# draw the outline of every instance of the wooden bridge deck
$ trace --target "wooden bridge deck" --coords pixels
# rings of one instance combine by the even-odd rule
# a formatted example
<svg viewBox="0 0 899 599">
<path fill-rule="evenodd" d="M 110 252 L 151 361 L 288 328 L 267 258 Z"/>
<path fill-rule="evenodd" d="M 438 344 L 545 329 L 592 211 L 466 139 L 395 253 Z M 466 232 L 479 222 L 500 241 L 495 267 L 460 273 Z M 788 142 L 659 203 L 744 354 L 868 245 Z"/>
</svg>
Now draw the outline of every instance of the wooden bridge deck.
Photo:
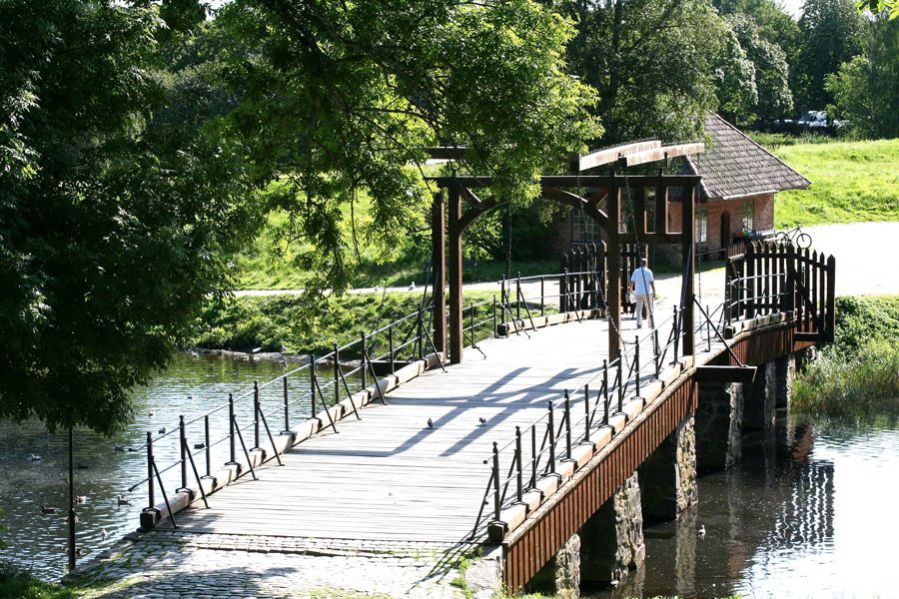
<svg viewBox="0 0 899 599">
<path fill-rule="evenodd" d="M 504 443 L 514 438 L 515 425 L 528 426 L 545 413 L 547 399 L 559 399 L 565 388 L 574 389 L 596 375 L 606 352 L 608 323 L 603 320 L 589 320 L 554 326 L 503 339 L 486 340 L 479 345 L 488 358 L 469 348 L 463 364 L 427 372 L 388 394 L 389 406 L 374 405 L 361 411 L 362 420 L 344 419 L 338 426 L 339 434 L 325 432 L 296 446 L 282 457 L 285 466 L 266 465 L 255 482 L 248 476 L 209 498 L 210 510 L 199 504 L 177 516 L 179 528 L 190 532 L 374 540 L 459 542 L 466 537 L 472 528 L 490 471 L 483 461 L 489 457 L 493 441 Z M 634 329 L 634 321 L 624 322 L 625 330 Z M 428 418 L 434 422 L 433 430 L 427 427 Z"/>
</svg>

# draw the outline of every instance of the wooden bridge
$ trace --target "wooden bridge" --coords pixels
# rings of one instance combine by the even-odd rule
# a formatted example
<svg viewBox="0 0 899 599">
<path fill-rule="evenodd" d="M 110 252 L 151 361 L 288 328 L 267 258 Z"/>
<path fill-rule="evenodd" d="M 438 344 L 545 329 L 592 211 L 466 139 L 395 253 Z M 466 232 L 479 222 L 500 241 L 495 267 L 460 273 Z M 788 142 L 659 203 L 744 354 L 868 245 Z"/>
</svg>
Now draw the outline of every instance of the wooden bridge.
<svg viewBox="0 0 899 599">
<path fill-rule="evenodd" d="M 667 220 L 668 184 L 682 184 L 683 233 L 649 232 L 644 214 L 631 233 L 621 233 L 617 217 L 599 213 L 597 201 L 564 194 L 564 201 L 581 202 L 611 229 L 603 259 L 579 260 L 577 271 L 503 282 L 501 293 L 488 302 L 465 305 L 461 285 L 461 198 L 469 194 L 479 215 L 486 206 L 456 180 L 442 182 L 450 187 L 450 307 L 444 308 L 442 210 L 435 212 L 435 295 L 422 309 L 250 391 L 209 414 L 182 421 L 178 430 L 146 439 L 147 473 L 148 502 L 140 521 L 144 529 L 173 526 L 192 532 L 393 541 L 431 541 L 452 546 L 489 545 L 503 575 L 496 583 L 516 592 L 547 573 L 560 585 L 567 562 L 558 556 L 585 527 L 593 525 L 640 468 L 676 446 L 661 482 L 647 480 L 643 496 L 654 494 L 653 486 L 670 484 L 672 518 L 695 501 L 696 462 L 725 466 L 731 458 L 734 422 L 727 404 L 723 424 L 715 405 L 734 401 L 733 385 L 746 386 L 745 412 L 773 425 L 775 363 L 808 346 L 833 339 L 834 259 L 778 244 L 754 245 L 727 261 L 725 296 L 708 308 L 695 299 L 692 230 L 693 178 L 647 178 L 638 181 L 599 177 L 590 184 L 604 185 L 615 216 L 625 185 L 654 189 L 658 219 Z M 653 326 L 637 330 L 634 321 L 622 319 L 620 244 L 648 240 L 680 242 L 686 263 L 680 294 L 655 310 Z M 173 463 L 158 463 L 160 447 L 178 435 Z M 299 400 L 310 404 L 310 417 L 291 422 L 290 407 Z M 603 557 L 611 579 L 627 566 L 613 553 Z M 308 393 L 290 393 L 289 380 L 309 379 Z M 163 483 L 180 470 L 179 488 L 168 494 Z M 572 182 L 545 180 L 545 194 L 560 196 L 548 186 Z M 631 542 L 616 535 L 612 518 L 613 545 Z M 214 441 L 209 432 L 225 429 L 225 435 Z M 218 469 L 214 451 L 225 454 Z M 646 209 L 636 192 L 638 212 Z M 249 415 L 240 408 L 251 401 Z"/>
</svg>

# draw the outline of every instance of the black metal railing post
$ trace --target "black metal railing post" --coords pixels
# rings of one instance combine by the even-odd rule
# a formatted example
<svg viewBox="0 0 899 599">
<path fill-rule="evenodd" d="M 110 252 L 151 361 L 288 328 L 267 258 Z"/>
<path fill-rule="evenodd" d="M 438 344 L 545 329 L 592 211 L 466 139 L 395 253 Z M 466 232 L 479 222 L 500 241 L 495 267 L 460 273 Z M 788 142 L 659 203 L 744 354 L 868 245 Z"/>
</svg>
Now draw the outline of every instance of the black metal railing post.
<svg viewBox="0 0 899 599">
<path fill-rule="evenodd" d="M 585 435 L 584 439 L 588 444 L 590 441 L 590 436 L 591 420 L 589 402 L 589 384 L 585 384 L 584 389 L 584 399 L 585 421 Z"/>
<path fill-rule="evenodd" d="M 519 271 L 516 281 L 516 320 L 521 322 L 521 300 L 522 296 L 521 291 L 521 277 Z"/>
<path fill-rule="evenodd" d="M 316 395 L 317 389 L 317 385 L 316 358 L 314 354 L 310 354 L 310 383 L 311 415 L 312 419 L 317 417 L 317 399 Z M 233 450 L 233 442 L 232 444 L 232 452 Z"/>
<path fill-rule="evenodd" d="M 609 419 L 610 399 L 609 390 L 608 363 L 607 359 L 603 359 L 603 381 L 602 383 L 604 408 L 603 421 L 603 425 L 609 425 Z"/>
<path fill-rule="evenodd" d="M 493 468 L 494 490 L 494 512 L 496 521 L 500 521 L 501 513 L 501 493 L 500 489 L 501 485 L 500 477 L 499 456 L 499 451 L 496 441 L 493 444 Z"/>
<path fill-rule="evenodd" d="M 653 331 L 654 359 L 655 378 L 660 380 L 660 350 L 659 343 L 658 328 Z"/>
<path fill-rule="evenodd" d="M 289 400 L 288 377 L 285 375 L 282 380 L 283 380 L 283 405 L 284 427 L 284 432 L 290 432 L 289 404 Z"/>
<path fill-rule="evenodd" d="M 495 293 L 492 298 L 492 322 L 493 336 L 494 338 L 498 337 L 497 324 L 497 301 Z"/>
<path fill-rule="evenodd" d="M 206 467 L 206 476 L 211 477 L 211 457 L 209 416 L 208 414 L 204 416 L 204 444 Z"/>
<path fill-rule="evenodd" d="M 153 444 L 152 433 L 148 431 L 147 434 L 147 458 L 148 480 L 148 509 L 155 509 L 155 487 L 153 475 L 154 475 L 153 465 L 154 461 Z"/>
<path fill-rule="evenodd" d="M 367 341 L 365 332 L 362 332 L 360 337 L 361 345 L 361 378 L 360 391 L 364 391 L 367 386 L 367 374 L 366 370 L 367 364 L 366 360 L 367 354 Z"/>
<path fill-rule="evenodd" d="M 640 397 L 640 371 L 641 367 L 640 362 L 640 339 L 638 334 L 635 338 L 635 353 L 634 357 L 635 371 L 635 393 L 636 397 Z"/>
<path fill-rule="evenodd" d="M 618 413 L 623 412 L 623 401 L 624 387 L 623 370 L 622 366 L 623 362 L 623 353 L 619 348 L 617 360 L 618 364 L 617 366 L 618 370 L 617 377 L 617 385 Z"/>
<path fill-rule="evenodd" d="M 549 461 L 548 465 L 550 473 L 554 473 L 556 469 L 555 466 L 555 438 L 554 415 L 554 409 L 552 401 L 548 401 L 548 421 Z"/>
<path fill-rule="evenodd" d="M 540 276 L 540 298 L 541 296 L 540 305 L 540 312 L 541 316 L 545 316 L 545 280 L 543 276 Z"/>
<path fill-rule="evenodd" d="M 531 479 L 529 484 L 529 488 L 536 488 L 538 459 L 537 454 L 537 440 L 536 425 L 532 425 L 530 428 L 531 432 Z"/>
<path fill-rule="evenodd" d="M 390 371 L 392 375 L 395 374 L 395 362 L 394 339 L 394 333 L 393 324 L 388 326 L 388 345 L 390 364 Z"/>
<path fill-rule="evenodd" d="M 499 324 L 506 325 L 506 276 L 504 273 L 499 282 L 499 302 L 500 306 L 499 315 Z M 495 316 L 493 320 L 497 320 Z M 509 334 L 507 330 L 505 334 Z"/>
<path fill-rule="evenodd" d="M 423 359 L 424 355 L 423 334 L 423 318 L 422 309 L 423 308 L 419 307 L 417 317 L 417 336 L 418 358 L 419 360 Z"/>
<path fill-rule="evenodd" d="M 519 426 L 515 426 L 515 446 L 516 468 L 517 472 L 516 481 L 517 486 L 516 493 L 518 502 L 522 502 L 523 498 L 523 482 L 522 459 L 522 448 L 521 431 Z"/>
<path fill-rule="evenodd" d="M 236 464 L 235 424 L 235 418 L 233 394 L 229 393 L 228 401 L 229 407 L 229 464 Z"/>
<path fill-rule="evenodd" d="M 566 446 L 566 456 L 569 461 L 572 457 L 572 442 L 570 396 L 569 391 L 565 389 L 565 397 L 564 408 L 565 412 L 564 416 L 565 420 Z"/>
<path fill-rule="evenodd" d="M 340 400 L 340 394 L 339 379 L 340 375 L 339 348 L 337 342 L 333 342 L 333 376 L 334 398 L 334 405 L 338 404 Z"/>
<path fill-rule="evenodd" d="M 707 351 L 711 353 L 711 321 L 709 317 L 706 320 L 707 345 Z M 706 305 L 706 313 L 710 315 L 709 307 L 710 306 Z"/>
<path fill-rule="evenodd" d="M 254 448 L 260 448 L 260 439 L 259 416 L 260 407 L 259 388 L 258 381 L 254 381 L 253 386 L 254 386 L 253 395 L 253 407 L 254 413 L 253 417 L 254 427 Z"/>
<path fill-rule="evenodd" d="M 679 311 L 676 305 L 673 309 L 672 332 L 674 344 L 673 345 L 673 352 L 672 365 L 676 365 L 678 360 L 678 353 L 680 337 L 679 327 Z"/>
<path fill-rule="evenodd" d="M 187 476 L 186 437 L 186 433 L 184 420 L 184 416 L 180 414 L 179 419 L 180 454 L 181 485 L 180 489 L 187 489 Z"/>
</svg>

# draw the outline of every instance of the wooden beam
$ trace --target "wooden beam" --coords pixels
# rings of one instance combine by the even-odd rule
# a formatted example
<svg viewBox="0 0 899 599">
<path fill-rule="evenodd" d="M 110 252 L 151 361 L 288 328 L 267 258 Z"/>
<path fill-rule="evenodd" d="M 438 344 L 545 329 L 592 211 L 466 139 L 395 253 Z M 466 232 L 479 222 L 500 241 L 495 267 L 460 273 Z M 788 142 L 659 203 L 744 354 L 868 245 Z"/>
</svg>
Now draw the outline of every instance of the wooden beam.
<svg viewBox="0 0 899 599">
<path fill-rule="evenodd" d="M 630 153 L 640 152 L 661 147 L 661 143 L 658 139 L 625 144 L 596 150 L 584 155 L 580 156 L 577 161 L 577 170 L 580 172 L 603 165 L 614 163 L 620 158 Z"/>
<path fill-rule="evenodd" d="M 698 366 L 695 373 L 694 380 L 701 383 L 710 382 L 728 382 L 751 383 L 755 380 L 757 369 L 755 366 L 724 366 L 707 365 L 703 366 Z"/>
<path fill-rule="evenodd" d="M 585 175 L 543 175 L 537 182 L 543 186 L 565 188 L 592 187 L 599 187 L 608 188 L 611 194 L 613 188 L 626 186 L 624 177 Z M 674 175 L 646 176 L 634 175 L 627 178 L 630 188 L 663 185 L 669 187 L 690 187 L 699 184 L 701 177 L 694 175 Z M 442 176 L 426 178 L 427 181 L 432 182 L 441 187 L 450 187 L 454 182 L 460 186 L 471 187 L 490 187 L 493 183 L 493 178 L 488 176 Z"/>
<path fill-rule="evenodd" d="M 689 143 L 666 146 L 635 153 L 628 154 L 623 157 L 627 167 L 653 162 L 655 162 L 679 156 L 701 153 L 705 151 L 705 147 L 704 143 Z"/>
<path fill-rule="evenodd" d="M 463 265 L 462 256 L 462 235 L 464 230 L 459 223 L 462 217 L 462 203 L 458 185 L 452 185 L 449 189 L 448 199 L 449 219 L 449 254 L 450 258 L 449 271 L 450 302 L 449 315 L 450 326 L 449 335 L 449 345 L 450 361 L 455 364 L 462 363 L 464 345 L 462 312 L 463 300 L 462 269 Z"/>
<path fill-rule="evenodd" d="M 433 311 L 434 342 L 437 352 L 446 352 L 446 298 L 445 287 L 446 283 L 445 270 L 446 263 L 445 258 L 446 243 L 445 234 L 446 226 L 444 192 L 440 191 L 433 196 L 432 211 L 432 232 L 433 300 Z"/>
</svg>

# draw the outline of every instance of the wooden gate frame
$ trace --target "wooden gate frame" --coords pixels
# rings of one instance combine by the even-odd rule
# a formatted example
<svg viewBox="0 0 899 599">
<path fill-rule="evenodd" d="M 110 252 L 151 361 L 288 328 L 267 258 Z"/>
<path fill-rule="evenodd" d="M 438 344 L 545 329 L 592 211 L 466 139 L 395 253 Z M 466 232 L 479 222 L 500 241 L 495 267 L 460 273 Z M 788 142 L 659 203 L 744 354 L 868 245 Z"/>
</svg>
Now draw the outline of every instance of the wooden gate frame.
<svg viewBox="0 0 899 599">
<path fill-rule="evenodd" d="M 617 355 L 620 347 L 621 298 L 620 243 L 672 244 L 680 243 L 684 260 L 683 277 L 684 306 L 692 305 L 695 264 L 695 217 L 696 193 L 701 177 L 680 175 L 638 176 L 612 174 L 608 176 L 580 175 L 542 176 L 539 181 L 541 188 L 541 198 L 560 202 L 579 210 L 598 223 L 606 233 L 609 281 L 608 315 L 612 324 L 609 336 L 609 356 Z M 451 363 L 462 363 L 464 342 L 463 329 L 462 241 L 465 230 L 481 216 L 510 203 L 496 198 L 481 200 L 472 189 L 492 186 L 492 177 L 454 176 L 428 178 L 439 187 L 432 205 L 432 241 L 434 305 L 434 339 L 438 351 L 448 351 Z M 669 188 L 680 188 L 682 208 L 681 233 L 668 231 Z M 684 309 L 682 328 L 684 355 L 694 355 L 694 324 L 693 309 Z M 633 197 L 635 232 L 622 232 L 621 206 L 624 191 Z M 449 212 L 449 343 L 447 347 L 446 298 L 446 240 L 445 202 Z M 647 230 L 646 187 L 655 188 L 656 231 Z M 586 198 L 566 190 L 585 187 L 599 190 Z M 607 197 L 607 212 L 600 209 L 599 202 Z M 469 208 L 463 212 L 463 203 Z"/>
</svg>

